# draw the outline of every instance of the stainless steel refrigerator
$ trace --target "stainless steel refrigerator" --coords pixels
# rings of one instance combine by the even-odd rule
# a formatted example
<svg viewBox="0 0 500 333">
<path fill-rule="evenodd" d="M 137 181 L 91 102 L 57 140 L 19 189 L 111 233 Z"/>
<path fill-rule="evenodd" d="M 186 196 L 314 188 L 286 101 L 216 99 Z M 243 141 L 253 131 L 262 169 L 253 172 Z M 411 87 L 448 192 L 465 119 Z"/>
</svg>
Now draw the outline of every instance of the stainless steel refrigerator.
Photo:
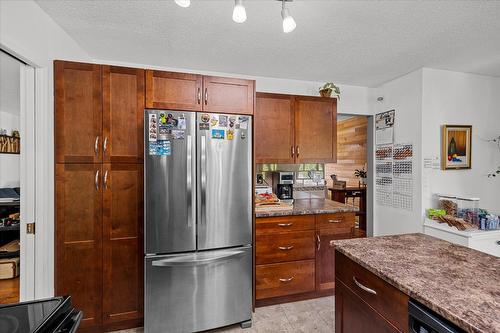
<svg viewBox="0 0 500 333">
<path fill-rule="evenodd" d="M 145 333 L 181 332 L 196 332 L 238 323 L 244 327 L 251 325 L 252 301 L 252 120 L 250 116 L 170 111 L 166 110 L 145 110 L 145 287 Z"/>
</svg>

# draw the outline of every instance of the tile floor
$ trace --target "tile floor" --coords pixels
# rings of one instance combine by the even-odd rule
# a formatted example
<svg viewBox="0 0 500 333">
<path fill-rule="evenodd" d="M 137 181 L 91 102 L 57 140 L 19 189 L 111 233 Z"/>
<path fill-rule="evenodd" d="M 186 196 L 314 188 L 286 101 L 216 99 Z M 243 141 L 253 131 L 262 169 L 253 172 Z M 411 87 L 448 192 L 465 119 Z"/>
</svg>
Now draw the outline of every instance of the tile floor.
<svg viewBox="0 0 500 333">
<path fill-rule="evenodd" d="M 322 298 L 257 308 L 253 316 L 253 322 L 251 328 L 243 330 L 237 325 L 231 326 L 221 329 L 215 330 L 209 332 L 226 333 L 232 333 L 236 332 L 247 333 L 286 333 L 305 332 L 334 333 L 334 297 L 324 297 Z M 142 333 L 143 329 L 135 329 L 131 330 L 125 330 L 114 333 Z"/>
</svg>

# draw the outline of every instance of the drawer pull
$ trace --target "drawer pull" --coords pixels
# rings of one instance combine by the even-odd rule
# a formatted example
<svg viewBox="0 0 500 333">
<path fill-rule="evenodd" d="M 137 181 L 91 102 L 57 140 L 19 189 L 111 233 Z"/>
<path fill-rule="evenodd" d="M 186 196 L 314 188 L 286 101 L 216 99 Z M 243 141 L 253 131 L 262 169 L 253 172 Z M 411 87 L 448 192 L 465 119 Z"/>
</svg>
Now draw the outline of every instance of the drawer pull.
<svg viewBox="0 0 500 333">
<path fill-rule="evenodd" d="M 329 219 L 328 222 L 331 223 L 341 223 L 342 221 L 342 219 Z"/>
<path fill-rule="evenodd" d="M 365 286 L 359 282 L 356 278 L 356 277 L 353 276 L 353 280 L 356 285 L 361 289 L 371 294 L 376 295 L 377 295 L 377 292 L 374 290 Z"/>
<path fill-rule="evenodd" d="M 284 283 L 290 282 L 294 279 L 293 275 L 292 277 L 286 278 L 280 278 L 279 280 Z"/>
<path fill-rule="evenodd" d="M 280 249 L 278 250 L 287 251 L 292 249 L 295 247 L 292 245 L 288 246 L 281 246 L 277 247 Z"/>
<path fill-rule="evenodd" d="M 321 247 L 321 239 L 319 235 L 317 234 L 316 233 L 317 243 L 317 251 L 319 251 Z"/>
<path fill-rule="evenodd" d="M 278 223 L 278 226 L 283 227 L 289 227 L 293 225 L 293 223 Z"/>
</svg>

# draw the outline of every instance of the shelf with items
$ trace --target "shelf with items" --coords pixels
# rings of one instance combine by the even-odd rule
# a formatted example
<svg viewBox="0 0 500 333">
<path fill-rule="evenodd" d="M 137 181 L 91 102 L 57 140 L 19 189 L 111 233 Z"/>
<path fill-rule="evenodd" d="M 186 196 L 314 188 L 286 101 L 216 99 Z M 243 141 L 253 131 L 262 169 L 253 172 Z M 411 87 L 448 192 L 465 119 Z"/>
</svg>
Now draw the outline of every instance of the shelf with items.
<svg viewBox="0 0 500 333">
<path fill-rule="evenodd" d="M 20 154 L 20 137 L 16 136 L 0 135 L 0 154 Z"/>
</svg>

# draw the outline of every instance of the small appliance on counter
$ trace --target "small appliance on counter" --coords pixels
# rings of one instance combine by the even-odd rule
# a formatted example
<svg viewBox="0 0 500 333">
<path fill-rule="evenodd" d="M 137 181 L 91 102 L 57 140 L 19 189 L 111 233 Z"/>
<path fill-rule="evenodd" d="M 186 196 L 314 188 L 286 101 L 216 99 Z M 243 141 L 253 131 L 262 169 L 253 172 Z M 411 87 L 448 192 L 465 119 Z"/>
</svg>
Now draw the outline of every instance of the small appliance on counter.
<svg viewBox="0 0 500 333">
<path fill-rule="evenodd" d="M 77 332 L 83 313 L 73 308 L 70 296 L 66 296 L 5 305 L 0 305 L 0 332 L 17 333 L 73 333 Z"/>
<path fill-rule="evenodd" d="M 283 201 L 288 202 L 293 202 L 293 195 L 294 173 L 292 172 L 272 172 L 272 179 L 273 189 L 278 198 Z"/>
</svg>

